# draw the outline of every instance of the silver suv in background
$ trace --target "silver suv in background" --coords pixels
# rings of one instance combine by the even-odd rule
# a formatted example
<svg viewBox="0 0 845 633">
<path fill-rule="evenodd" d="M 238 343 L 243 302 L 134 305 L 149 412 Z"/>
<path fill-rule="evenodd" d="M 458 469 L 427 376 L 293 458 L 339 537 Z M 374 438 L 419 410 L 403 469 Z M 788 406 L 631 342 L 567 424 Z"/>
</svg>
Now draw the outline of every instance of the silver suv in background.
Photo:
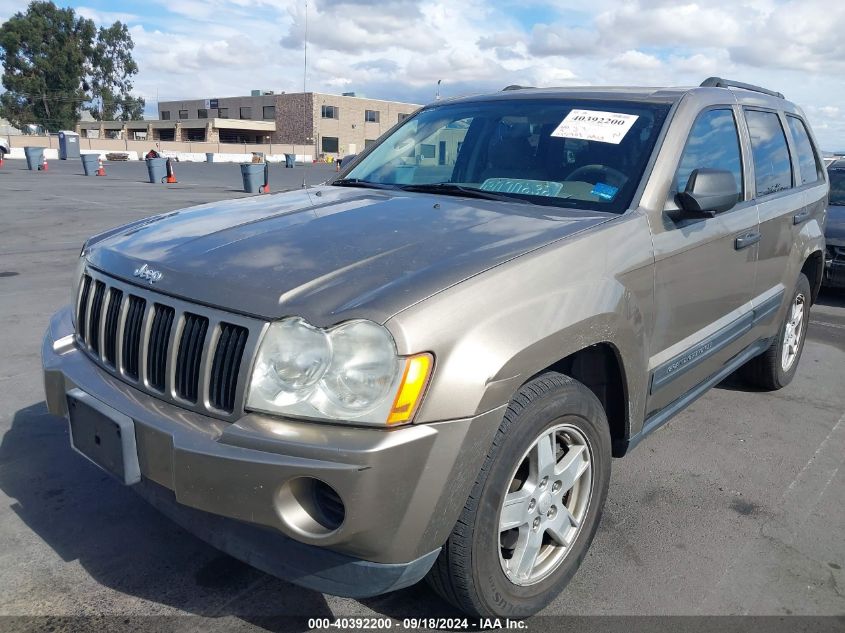
<svg viewBox="0 0 845 633">
<path fill-rule="evenodd" d="M 72 447 L 207 541 L 261 569 L 323 592 L 359 597 L 391 591 L 426 578 L 442 596 L 470 615 L 524 617 L 544 608 L 570 582 L 596 534 L 608 489 L 612 457 L 620 457 L 735 370 L 762 389 L 783 388 L 797 373 L 811 307 L 823 279 L 828 180 L 803 111 L 776 92 L 714 78 L 695 88 L 523 88 L 433 103 L 395 127 L 324 186 L 167 212 L 93 237 L 81 248 L 72 303 L 52 317 L 42 348 L 48 410 L 68 419 Z"/>
</svg>

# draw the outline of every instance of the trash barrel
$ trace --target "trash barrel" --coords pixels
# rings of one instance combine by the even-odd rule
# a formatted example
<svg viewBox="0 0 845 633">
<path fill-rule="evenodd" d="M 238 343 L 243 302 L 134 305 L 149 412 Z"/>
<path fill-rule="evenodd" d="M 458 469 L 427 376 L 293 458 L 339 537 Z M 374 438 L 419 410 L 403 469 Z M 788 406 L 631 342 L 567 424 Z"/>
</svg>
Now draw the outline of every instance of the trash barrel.
<svg viewBox="0 0 845 633">
<path fill-rule="evenodd" d="M 264 182 L 264 163 L 244 163 L 240 165 L 243 182 L 244 191 L 248 193 L 260 193 Z"/>
<path fill-rule="evenodd" d="M 98 166 L 99 154 L 81 154 L 81 159 L 85 175 L 88 176 L 95 176 Z"/>
<path fill-rule="evenodd" d="M 43 162 L 43 156 L 44 148 L 40 147 L 24 147 L 25 156 L 27 161 L 28 170 L 38 170 Z"/>
<path fill-rule="evenodd" d="M 69 131 L 59 131 L 59 158 L 62 160 L 80 158 L 80 151 L 79 136 L 75 132 Z"/>
<path fill-rule="evenodd" d="M 164 158 L 148 158 L 146 161 L 150 183 L 162 183 L 167 175 L 166 163 L 168 159 Z"/>
<path fill-rule="evenodd" d="M 208 152 L 204 155 L 206 155 L 206 162 L 209 163 L 213 163 L 214 161 L 214 153 Z"/>
<path fill-rule="evenodd" d="M 286 168 L 293 168 L 295 165 L 295 154 L 291 154 L 287 153 L 285 155 L 285 164 Z"/>
</svg>

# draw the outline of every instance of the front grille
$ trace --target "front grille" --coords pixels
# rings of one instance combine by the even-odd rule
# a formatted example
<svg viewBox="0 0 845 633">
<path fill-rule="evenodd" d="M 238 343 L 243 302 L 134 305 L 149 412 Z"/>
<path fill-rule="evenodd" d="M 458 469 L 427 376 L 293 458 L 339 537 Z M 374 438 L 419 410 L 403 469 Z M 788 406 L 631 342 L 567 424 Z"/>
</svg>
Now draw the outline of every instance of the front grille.
<svg viewBox="0 0 845 633">
<path fill-rule="evenodd" d="M 252 358 L 266 322 L 191 303 L 159 294 L 149 289 L 116 280 L 89 268 L 81 279 L 76 309 L 76 334 L 79 347 L 110 373 L 144 391 L 188 409 L 228 420 L 235 420 L 243 411 L 245 383 Z"/>
<path fill-rule="evenodd" d="M 208 324 L 208 319 L 191 313 L 186 313 L 177 358 L 175 382 L 178 395 L 190 402 L 196 402 L 200 367 Z"/>
</svg>

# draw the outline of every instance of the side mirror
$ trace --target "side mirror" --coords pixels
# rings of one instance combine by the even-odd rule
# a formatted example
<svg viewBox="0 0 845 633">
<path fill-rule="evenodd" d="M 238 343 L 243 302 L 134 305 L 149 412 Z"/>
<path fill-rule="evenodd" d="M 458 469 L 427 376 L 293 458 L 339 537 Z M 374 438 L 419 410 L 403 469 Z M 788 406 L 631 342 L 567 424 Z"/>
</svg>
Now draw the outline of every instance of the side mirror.
<svg viewBox="0 0 845 633">
<path fill-rule="evenodd" d="M 717 214 L 731 209 L 738 203 L 740 193 L 733 175 L 730 171 L 715 169 L 702 168 L 692 171 L 684 191 L 676 194 L 676 201 L 678 205 L 684 212 L 697 217 L 713 217 Z"/>
</svg>

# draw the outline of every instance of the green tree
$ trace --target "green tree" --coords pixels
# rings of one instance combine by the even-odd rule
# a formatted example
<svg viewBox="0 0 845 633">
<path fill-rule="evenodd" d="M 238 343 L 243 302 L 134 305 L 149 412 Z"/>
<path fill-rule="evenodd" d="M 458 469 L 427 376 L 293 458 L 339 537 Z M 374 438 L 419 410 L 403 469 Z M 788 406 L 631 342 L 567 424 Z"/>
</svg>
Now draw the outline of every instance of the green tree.
<svg viewBox="0 0 845 633">
<path fill-rule="evenodd" d="M 30 4 L 25 14 L 18 12 L 0 26 L 0 60 L 3 64 L 2 83 L 6 90 L 0 97 L 0 114 L 18 127 L 30 124 L 41 124 L 50 129 L 72 129 L 76 122 L 80 108 L 86 97 L 84 80 L 87 60 L 91 57 L 95 28 L 93 21 L 75 16 L 73 9 L 59 9 L 51 2 L 34 1 Z"/>
<path fill-rule="evenodd" d="M 117 20 L 111 27 L 99 29 L 91 60 L 91 91 L 94 104 L 89 109 L 95 118 L 107 120 L 140 118 L 144 107 L 144 99 L 131 96 L 132 78 L 138 71 L 138 67 L 132 56 L 134 43 L 126 25 Z"/>
<path fill-rule="evenodd" d="M 143 99 L 131 96 L 132 78 L 139 70 L 132 57 L 133 42 L 126 26 L 119 22 L 97 31 L 93 21 L 77 16 L 72 8 L 58 8 L 53 2 L 34 0 L 24 12 L 18 12 L 0 26 L 0 61 L 3 65 L 2 84 L 6 91 L 0 97 L 0 114 L 17 127 L 38 123 L 50 130 L 73 129 L 85 103 L 100 118 L 140 118 L 144 107 Z"/>
</svg>

